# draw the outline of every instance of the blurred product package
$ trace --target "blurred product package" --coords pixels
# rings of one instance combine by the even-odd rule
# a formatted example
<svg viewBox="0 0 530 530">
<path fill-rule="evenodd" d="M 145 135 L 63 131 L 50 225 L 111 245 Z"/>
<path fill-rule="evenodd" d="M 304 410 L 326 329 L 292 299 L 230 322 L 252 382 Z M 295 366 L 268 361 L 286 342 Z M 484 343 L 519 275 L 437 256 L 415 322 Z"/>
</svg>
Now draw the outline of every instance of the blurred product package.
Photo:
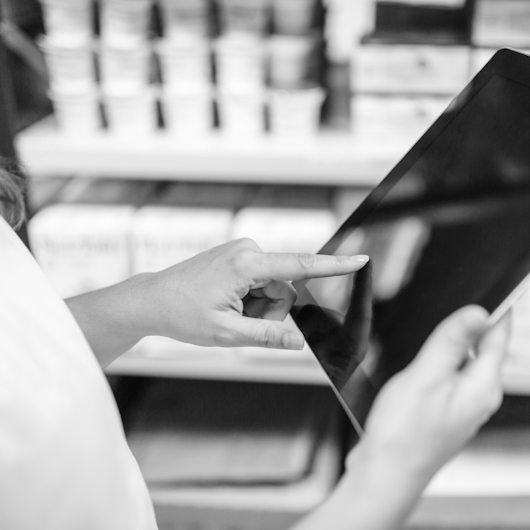
<svg viewBox="0 0 530 530">
<path fill-rule="evenodd" d="M 152 4 L 151 0 L 100 0 L 100 33 L 101 37 L 104 41 L 111 42 L 135 44 L 144 42 L 148 37 L 151 24 L 151 16 Z"/>
<path fill-rule="evenodd" d="M 351 85 L 355 92 L 393 93 L 451 95 L 457 94 L 469 79 L 469 47 L 449 42 L 407 43 L 400 39 L 396 40 L 370 36 L 364 38 L 353 59 Z"/>
<path fill-rule="evenodd" d="M 37 43 L 43 53 L 49 79 L 49 85 L 51 89 L 66 91 L 70 90 L 75 91 L 92 86 L 96 83 L 95 60 L 92 40 L 84 36 L 63 36 L 45 35 L 38 39 Z"/>
<path fill-rule="evenodd" d="M 317 26 L 320 3 L 316 0 L 272 0 L 272 27 L 273 33 L 281 35 L 307 35 Z"/>
<path fill-rule="evenodd" d="M 94 21 L 93 16 L 94 8 L 92 0 L 40 0 L 42 7 L 45 31 L 47 35 L 54 37 L 72 37 L 78 39 L 82 38 L 89 39 L 93 31 Z"/>
<path fill-rule="evenodd" d="M 439 117 L 449 104 L 452 99 L 447 96 L 356 94 L 352 97 L 351 116 L 353 133 L 360 137 L 375 138 L 393 137 L 407 137 L 414 140 L 423 134 L 434 121 Z"/>
<path fill-rule="evenodd" d="M 102 178 L 101 179 L 77 178 L 71 180 L 59 193 L 54 203 L 44 208 L 31 218 L 28 229 L 31 246 L 36 259 L 60 295 L 66 297 L 107 286 L 130 277 L 129 235 L 135 211 L 154 191 L 155 183 Z"/>
<path fill-rule="evenodd" d="M 59 129 L 64 133 L 76 133 L 89 134 L 102 129 L 101 111 L 99 97 L 99 91 L 97 86 L 93 85 L 85 87 L 62 89 L 57 88 L 48 90 L 48 94 L 53 106 L 55 119 Z"/>
<path fill-rule="evenodd" d="M 317 252 L 336 230 L 336 218 L 330 207 L 331 196 L 326 189 L 315 187 L 283 186 L 261 186 L 249 202 L 249 206 L 241 209 L 234 218 L 231 230 L 231 239 L 236 239 L 242 237 L 251 237 L 266 252 Z"/>
<path fill-rule="evenodd" d="M 206 37 L 210 35 L 212 26 L 212 15 L 211 4 L 209 0 L 159 0 L 158 4 L 161 11 L 161 16 L 163 24 L 163 29 L 165 37 L 169 39 L 180 38 L 183 36 L 197 36 Z"/>
<path fill-rule="evenodd" d="M 472 30 L 472 44 L 479 46 L 494 46 L 498 47 L 509 46 L 520 48 L 530 48 L 530 3 L 526 0 L 475 0 Z"/>
<path fill-rule="evenodd" d="M 335 216 L 327 210 L 268 208 L 249 207 L 241 210 L 235 215 L 231 233 L 231 239 L 246 237 L 253 238 L 265 252 L 306 252 L 313 253 L 318 251 L 334 232 L 336 228 Z"/>
<path fill-rule="evenodd" d="M 146 88 L 152 79 L 152 74 L 153 66 L 152 62 L 153 56 L 151 46 L 149 42 L 142 42 L 134 43 L 101 40 L 98 44 L 99 73 L 102 86 L 107 90 L 119 89 L 131 91 L 136 90 L 138 91 Z"/>
<path fill-rule="evenodd" d="M 183 36 L 170 39 L 161 39 L 156 42 L 155 49 L 157 54 L 162 82 L 165 87 L 191 87 L 211 85 L 212 81 L 212 62 L 210 42 L 203 37 L 189 36 Z"/>
<path fill-rule="evenodd" d="M 129 444 L 147 481 L 155 506 L 158 523 L 177 527 L 210 527 L 215 520 L 215 527 L 254 528 L 257 523 L 269 529 L 283 529 L 324 499 L 335 484 L 339 474 L 341 457 L 337 427 L 335 402 L 327 390 L 296 386 L 260 385 L 259 391 L 250 383 L 211 382 L 208 387 L 198 386 L 197 382 L 154 379 L 140 396 L 125 425 Z"/>
<path fill-rule="evenodd" d="M 102 99 L 103 107 L 108 129 L 111 133 L 123 136 L 130 136 L 138 134 L 147 134 L 152 133 L 158 128 L 158 116 L 156 98 L 157 95 L 154 87 L 149 86 L 142 89 L 128 89 L 116 85 L 103 87 Z"/>
<path fill-rule="evenodd" d="M 244 190 L 241 186 L 219 185 L 206 185 L 192 186 L 185 184 L 174 183 L 163 186 L 155 198 L 136 212 L 131 231 L 132 260 L 134 273 L 160 270 L 190 258 L 201 252 L 228 241 L 234 211 L 243 201 Z"/>
<path fill-rule="evenodd" d="M 323 88 L 317 87 L 292 90 L 271 90 L 269 96 L 269 124 L 270 130 L 274 135 L 304 138 L 318 133 L 320 125 L 322 104 L 325 96 Z"/>
<path fill-rule="evenodd" d="M 248 88 L 264 88 L 266 78 L 266 40 L 252 36 L 230 36 L 218 38 L 213 44 L 215 63 L 216 81 L 218 86 L 224 89 L 242 90 Z"/>
<path fill-rule="evenodd" d="M 254 35 L 264 35 L 268 30 L 270 18 L 270 6 L 268 0 L 218 0 L 220 33 L 224 35 L 251 34 Z"/>
<path fill-rule="evenodd" d="M 263 89 L 249 87 L 244 89 L 228 89 L 218 88 L 216 95 L 216 102 L 220 129 L 225 134 L 244 137 L 244 135 L 259 136 L 265 132 L 265 123 L 266 91 Z"/>
<path fill-rule="evenodd" d="M 214 126 L 213 93 L 213 88 L 208 85 L 192 85 L 184 86 L 163 86 L 160 95 L 161 107 L 165 130 L 170 134 L 174 134 L 181 137 L 190 136 L 198 136 L 206 134 L 212 130 Z"/>
<path fill-rule="evenodd" d="M 274 35 L 269 39 L 269 74 L 271 87 L 282 89 L 298 89 L 307 86 L 319 85 L 322 74 L 322 40 L 320 35 L 317 33 L 312 35 L 298 36 Z"/>
</svg>

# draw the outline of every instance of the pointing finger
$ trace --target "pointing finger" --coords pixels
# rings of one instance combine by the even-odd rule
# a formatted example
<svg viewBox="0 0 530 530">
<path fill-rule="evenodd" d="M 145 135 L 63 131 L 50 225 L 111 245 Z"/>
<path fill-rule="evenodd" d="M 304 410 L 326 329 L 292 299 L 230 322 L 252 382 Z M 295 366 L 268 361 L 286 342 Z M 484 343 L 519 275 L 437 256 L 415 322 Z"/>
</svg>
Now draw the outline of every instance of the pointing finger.
<svg viewBox="0 0 530 530">
<path fill-rule="evenodd" d="M 292 281 L 349 274 L 355 272 L 360 269 L 369 261 L 369 257 L 365 255 L 345 256 L 333 256 L 318 254 L 312 254 L 300 253 L 296 254 L 282 253 L 266 253 L 261 256 L 260 265 L 257 269 L 259 275 L 255 279 L 259 281 L 273 280 L 284 281 Z"/>
</svg>

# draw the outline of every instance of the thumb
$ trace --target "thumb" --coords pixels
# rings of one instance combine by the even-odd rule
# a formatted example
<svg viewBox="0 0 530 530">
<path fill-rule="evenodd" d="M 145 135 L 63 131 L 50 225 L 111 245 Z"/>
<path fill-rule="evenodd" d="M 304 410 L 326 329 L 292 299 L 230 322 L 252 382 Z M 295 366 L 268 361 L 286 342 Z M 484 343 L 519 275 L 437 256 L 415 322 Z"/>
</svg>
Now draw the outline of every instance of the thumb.
<svg viewBox="0 0 530 530">
<path fill-rule="evenodd" d="M 299 350 L 303 349 L 304 343 L 304 338 L 301 332 L 288 323 L 235 315 L 227 317 L 224 323 L 224 331 L 220 333 L 222 345 L 228 347 L 255 346 L 269 348 Z"/>
<path fill-rule="evenodd" d="M 444 376 L 449 372 L 456 372 L 468 357 L 468 348 L 473 345 L 485 328 L 488 313 L 484 308 L 477 306 L 466 306 L 454 312 L 439 324 L 420 351 L 413 364 L 419 368 L 427 368 L 431 373 Z"/>
</svg>

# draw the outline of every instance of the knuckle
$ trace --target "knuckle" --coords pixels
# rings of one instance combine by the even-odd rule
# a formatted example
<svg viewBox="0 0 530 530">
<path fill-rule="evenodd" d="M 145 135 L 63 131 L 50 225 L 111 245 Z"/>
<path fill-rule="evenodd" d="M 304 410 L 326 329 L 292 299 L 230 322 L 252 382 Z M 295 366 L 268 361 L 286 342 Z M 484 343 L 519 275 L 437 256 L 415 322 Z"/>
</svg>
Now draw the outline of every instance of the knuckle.
<svg viewBox="0 0 530 530">
<path fill-rule="evenodd" d="M 233 269 L 237 272 L 245 272 L 255 264 L 256 257 L 257 253 L 253 250 L 246 249 L 242 249 L 235 254 L 232 258 L 232 265 Z"/>
<path fill-rule="evenodd" d="M 276 339 L 273 326 L 264 322 L 263 322 L 261 326 L 256 330 L 254 340 L 259 346 L 268 348 L 276 346 Z"/>
<path fill-rule="evenodd" d="M 252 239 L 248 237 L 244 237 L 237 239 L 232 242 L 235 247 L 240 248 L 247 249 L 251 249 L 255 250 L 259 248 L 256 242 Z"/>
<path fill-rule="evenodd" d="M 298 254 L 297 255 L 297 260 L 300 266 L 303 270 L 308 271 L 315 265 L 316 261 L 316 257 L 314 254 L 306 253 L 300 253 Z"/>
</svg>

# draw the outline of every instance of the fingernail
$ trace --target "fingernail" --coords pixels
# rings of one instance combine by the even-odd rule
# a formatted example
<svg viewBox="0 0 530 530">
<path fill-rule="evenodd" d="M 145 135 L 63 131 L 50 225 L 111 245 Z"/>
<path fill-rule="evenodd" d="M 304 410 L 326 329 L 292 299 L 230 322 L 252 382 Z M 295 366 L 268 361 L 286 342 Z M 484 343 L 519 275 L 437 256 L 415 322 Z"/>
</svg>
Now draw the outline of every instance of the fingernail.
<svg viewBox="0 0 530 530">
<path fill-rule="evenodd" d="M 282 337 L 282 345 L 285 349 L 296 350 L 302 350 L 304 345 L 304 340 L 299 334 L 293 333 L 288 333 Z"/>
<path fill-rule="evenodd" d="M 367 255 L 356 255 L 351 257 L 354 262 L 359 263 L 367 263 L 369 260 L 369 256 Z"/>
</svg>

